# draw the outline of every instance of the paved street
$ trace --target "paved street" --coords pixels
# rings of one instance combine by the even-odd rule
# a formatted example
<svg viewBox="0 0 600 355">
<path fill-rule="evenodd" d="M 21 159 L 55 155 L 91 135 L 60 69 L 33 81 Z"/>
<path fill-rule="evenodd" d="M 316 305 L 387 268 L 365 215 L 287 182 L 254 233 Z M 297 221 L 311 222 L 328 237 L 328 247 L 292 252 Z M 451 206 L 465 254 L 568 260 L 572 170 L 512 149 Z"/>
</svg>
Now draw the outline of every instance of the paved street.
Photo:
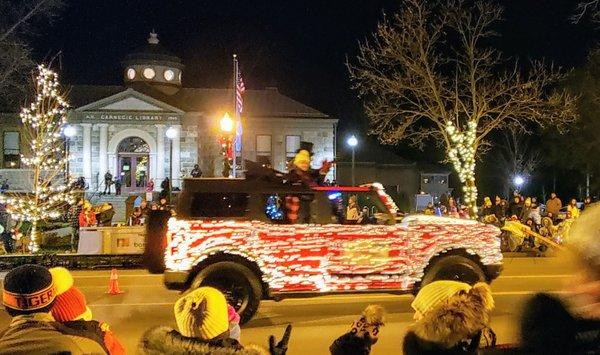
<svg viewBox="0 0 600 355">
<path fill-rule="evenodd" d="M 328 354 L 328 347 L 335 338 L 343 333 L 366 305 L 376 303 L 383 305 L 389 313 L 387 325 L 382 330 L 379 343 L 374 347 L 373 354 L 395 354 L 400 352 L 402 336 L 413 318 L 410 303 L 413 297 L 408 295 L 398 296 L 382 294 L 334 296 L 284 300 L 279 303 L 268 301 L 262 303 L 258 315 L 242 329 L 242 343 L 258 343 L 266 346 L 268 335 L 273 334 L 280 336 L 287 322 L 294 325 L 288 354 Z M 86 295 L 96 319 L 108 322 L 125 345 L 130 353 L 135 353 L 135 349 L 143 331 L 155 325 L 176 326 L 172 314 L 172 306 L 179 293 L 163 288 L 161 275 L 150 275 L 143 271 L 127 270 L 119 272 L 119 282 L 124 294 L 115 296 L 105 294 L 108 285 L 110 270 L 74 272 L 76 284 Z M 493 326 L 499 337 L 499 342 L 510 342 L 516 340 L 516 319 L 519 313 L 519 307 L 528 296 L 537 291 L 556 291 L 561 289 L 564 282 L 572 272 L 562 259 L 554 258 L 517 258 L 505 258 L 505 269 L 501 277 L 492 284 L 497 306 L 494 313 Z M 9 321 L 8 314 L 0 311 L 0 327 L 5 327 Z"/>
</svg>

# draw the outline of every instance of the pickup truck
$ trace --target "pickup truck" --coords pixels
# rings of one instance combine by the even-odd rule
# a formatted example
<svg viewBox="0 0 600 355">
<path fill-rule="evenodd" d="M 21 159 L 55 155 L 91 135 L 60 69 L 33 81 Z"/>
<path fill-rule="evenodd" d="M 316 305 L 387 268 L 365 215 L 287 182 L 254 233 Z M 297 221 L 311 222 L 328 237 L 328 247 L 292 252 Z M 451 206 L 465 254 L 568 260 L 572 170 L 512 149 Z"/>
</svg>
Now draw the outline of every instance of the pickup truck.
<svg viewBox="0 0 600 355">
<path fill-rule="evenodd" d="M 474 221 L 422 215 L 399 217 L 396 205 L 380 184 L 375 183 L 356 187 L 306 187 L 257 178 L 239 179 L 213 178 L 186 179 L 178 200 L 176 217 L 167 216 L 161 211 L 153 211 L 148 225 L 145 255 L 146 265 L 151 272 L 164 273 L 164 284 L 170 289 L 186 290 L 208 285 L 222 290 L 230 303 L 239 311 L 243 322 L 249 321 L 258 309 L 260 301 L 265 299 L 278 300 L 288 297 L 305 297 L 337 293 L 358 294 L 369 292 L 414 293 L 422 286 L 435 280 L 448 279 L 473 283 L 481 281 L 491 282 L 502 270 L 499 228 Z M 358 205 L 360 220 L 345 220 L 347 204 L 351 197 Z"/>
</svg>

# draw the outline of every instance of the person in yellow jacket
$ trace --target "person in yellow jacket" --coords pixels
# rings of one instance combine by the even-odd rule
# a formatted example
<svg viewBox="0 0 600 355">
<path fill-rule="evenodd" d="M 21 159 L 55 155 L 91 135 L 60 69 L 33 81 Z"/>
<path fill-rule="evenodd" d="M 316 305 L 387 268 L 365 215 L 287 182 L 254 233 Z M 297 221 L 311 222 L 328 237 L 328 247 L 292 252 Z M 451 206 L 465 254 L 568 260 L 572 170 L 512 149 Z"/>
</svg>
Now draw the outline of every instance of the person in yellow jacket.
<svg viewBox="0 0 600 355">
<path fill-rule="evenodd" d="M 575 219 L 576 219 L 579 217 L 580 213 L 580 211 L 577 206 L 577 202 L 575 198 L 571 199 L 570 203 L 567 207 L 567 212 L 568 216 L 570 213 L 570 218 Z"/>
</svg>

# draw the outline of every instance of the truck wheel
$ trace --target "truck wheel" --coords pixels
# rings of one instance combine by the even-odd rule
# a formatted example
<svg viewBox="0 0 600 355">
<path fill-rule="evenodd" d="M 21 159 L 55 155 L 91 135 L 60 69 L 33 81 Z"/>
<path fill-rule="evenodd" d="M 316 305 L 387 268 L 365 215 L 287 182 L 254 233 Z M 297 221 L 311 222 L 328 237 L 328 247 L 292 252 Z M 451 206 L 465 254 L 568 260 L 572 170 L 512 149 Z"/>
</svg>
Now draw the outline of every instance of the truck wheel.
<svg viewBox="0 0 600 355">
<path fill-rule="evenodd" d="M 210 286 L 220 290 L 225 296 L 228 303 L 234 307 L 240 316 L 240 323 L 244 324 L 250 320 L 257 311 L 262 295 L 262 287 L 256 275 L 251 270 L 244 266 L 233 262 L 217 262 L 202 269 L 192 282 L 191 289 L 197 288 L 201 286 Z"/>
<path fill-rule="evenodd" d="M 486 278 L 485 274 L 479 265 L 471 259 L 458 255 L 448 255 L 436 260 L 436 261 L 427 268 L 424 276 L 420 283 L 419 287 L 413 290 L 413 295 L 417 293 L 419 288 L 424 286 L 434 281 L 443 280 L 451 280 L 464 282 L 472 285 L 478 282 L 485 282 Z"/>
</svg>

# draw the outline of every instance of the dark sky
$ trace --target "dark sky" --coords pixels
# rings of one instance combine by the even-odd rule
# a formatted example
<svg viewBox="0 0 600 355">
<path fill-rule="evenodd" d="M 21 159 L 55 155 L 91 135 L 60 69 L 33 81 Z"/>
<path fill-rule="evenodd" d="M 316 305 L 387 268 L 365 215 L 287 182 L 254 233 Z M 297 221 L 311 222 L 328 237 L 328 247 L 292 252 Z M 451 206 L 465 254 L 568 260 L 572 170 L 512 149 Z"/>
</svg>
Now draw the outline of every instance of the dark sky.
<svg viewBox="0 0 600 355">
<path fill-rule="evenodd" d="M 67 0 L 67 6 L 60 19 L 46 29 L 35 41 L 37 59 L 47 59 L 62 50 L 62 74 L 66 82 L 73 84 L 121 84 L 120 60 L 132 49 L 144 43 L 152 29 L 156 30 L 162 43 L 182 58 L 185 65 L 184 84 L 191 87 L 225 87 L 231 78 L 231 53 L 238 53 L 245 83 L 248 88 L 260 88 L 271 85 L 279 87 L 281 92 L 310 105 L 341 120 L 343 126 L 352 127 L 361 119 L 360 104 L 350 89 L 344 64 L 346 56 L 356 56 L 357 41 L 371 33 L 382 16 L 382 11 L 392 12 L 398 7 L 399 0 L 242 1 L 224 0 L 203 1 L 113 0 Z M 503 36 L 497 43 L 507 54 L 538 58 L 544 56 L 562 65 L 573 66 L 582 63 L 595 33 L 584 26 L 576 26 L 569 23 L 567 17 L 573 11 L 574 1 L 558 0 L 511 0 L 501 2 L 506 6 L 505 21 L 499 29 Z"/>
</svg>

